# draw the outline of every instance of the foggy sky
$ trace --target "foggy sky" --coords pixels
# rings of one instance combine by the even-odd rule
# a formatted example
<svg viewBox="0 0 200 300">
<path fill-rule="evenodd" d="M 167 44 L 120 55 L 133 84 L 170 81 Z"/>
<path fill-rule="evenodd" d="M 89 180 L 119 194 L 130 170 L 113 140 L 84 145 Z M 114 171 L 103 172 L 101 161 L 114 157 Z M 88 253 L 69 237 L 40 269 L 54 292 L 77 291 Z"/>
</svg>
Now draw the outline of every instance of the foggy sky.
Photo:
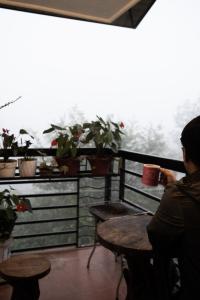
<svg viewBox="0 0 200 300">
<path fill-rule="evenodd" d="M 135 30 L 66 19 L 0 9 L 0 105 L 21 96 L 21 100 L 11 106 L 0 111 L 0 128 L 5 127 L 15 131 L 21 128 L 31 128 L 36 131 L 40 132 L 49 127 L 49 123 L 57 123 L 61 117 L 65 117 L 67 122 L 69 112 L 73 112 L 73 107 L 77 106 L 85 115 L 89 119 L 95 118 L 96 114 L 102 116 L 113 115 L 113 119 L 127 121 L 136 119 L 143 123 L 162 123 L 166 129 L 173 127 L 173 120 L 174 112 L 180 104 L 187 100 L 193 100 L 200 97 L 200 62 L 199 58 L 200 48 L 200 4 L 198 0 L 170 0 L 166 1 L 158 0 Z"/>
</svg>

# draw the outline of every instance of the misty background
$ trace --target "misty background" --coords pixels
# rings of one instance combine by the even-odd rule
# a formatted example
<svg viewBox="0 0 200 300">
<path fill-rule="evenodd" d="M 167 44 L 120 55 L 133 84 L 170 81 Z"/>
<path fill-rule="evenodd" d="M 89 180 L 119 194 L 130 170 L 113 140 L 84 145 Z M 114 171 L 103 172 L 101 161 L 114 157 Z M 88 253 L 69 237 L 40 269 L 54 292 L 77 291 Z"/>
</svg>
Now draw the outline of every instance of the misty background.
<svg viewBox="0 0 200 300">
<path fill-rule="evenodd" d="M 186 122 L 200 113 L 200 88 L 199 84 L 200 72 L 200 62 L 199 58 L 200 48 L 200 4 L 198 0 L 189 1 L 185 0 L 173 0 L 165 1 L 157 0 L 136 30 L 86 22 L 0 9 L 0 105 L 21 96 L 21 100 L 10 106 L 0 111 L 0 128 L 5 127 L 16 133 L 21 127 L 31 131 L 36 137 L 34 146 L 49 146 L 49 142 L 42 134 L 43 130 L 49 127 L 50 123 L 59 123 L 66 124 L 84 120 L 93 120 L 98 114 L 104 118 L 110 117 L 114 121 L 124 121 L 126 133 L 123 146 L 131 150 L 160 155 L 181 159 L 179 139 L 182 128 Z"/>
<path fill-rule="evenodd" d="M 95 119 L 97 115 L 125 124 L 125 134 L 122 147 L 134 151 L 177 159 L 182 159 L 179 137 L 183 127 L 190 119 L 200 114 L 200 62 L 199 58 L 200 48 L 200 4 L 198 0 L 157 0 L 136 30 L 86 22 L 0 9 L 0 106 L 21 96 L 20 100 L 0 110 L 0 128 L 6 128 L 17 135 L 20 128 L 24 128 L 35 136 L 35 141 L 32 147 L 50 147 L 50 139 L 41 133 L 52 123 L 65 125 Z M 76 209 L 48 209 L 52 205 L 76 205 L 77 199 L 71 196 L 37 197 L 31 196 L 31 203 L 35 209 L 32 215 L 26 214 L 19 216 L 19 221 L 50 220 L 40 224 L 15 225 L 15 235 L 35 234 L 76 229 L 76 222 L 68 221 L 50 223 L 53 219 L 76 216 Z M 91 178 L 83 178 L 81 183 L 80 204 L 80 235 L 82 244 L 90 244 L 92 239 L 88 237 L 88 229 L 92 235 L 91 221 L 87 208 L 98 199 L 99 203 L 104 201 L 104 179 L 97 182 Z M 28 184 L 12 185 L 19 193 L 34 194 L 34 193 L 76 191 L 76 185 L 61 183 Z M 67 237 L 64 233 L 57 242 L 56 236 L 49 237 L 21 238 L 15 241 L 15 249 L 32 246 L 36 247 L 42 243 L 74 243 L 75 235 Z M 155 211 L 158 205 L 141 195 L 128 191 L 127 198 Z M 139 179 L 131 175 L 126 178 L 129 184 L 143 188 Z M 163 191 L 160 186 L 149 192 L 161 197 Z M 116 191 L 112 198 L 117 199 L 119 183 L 115 181 Z M 134 162 L 130 167 L 134 170 Z M 45 206 L 47 209 L 39 209 Z"/>
</svg>

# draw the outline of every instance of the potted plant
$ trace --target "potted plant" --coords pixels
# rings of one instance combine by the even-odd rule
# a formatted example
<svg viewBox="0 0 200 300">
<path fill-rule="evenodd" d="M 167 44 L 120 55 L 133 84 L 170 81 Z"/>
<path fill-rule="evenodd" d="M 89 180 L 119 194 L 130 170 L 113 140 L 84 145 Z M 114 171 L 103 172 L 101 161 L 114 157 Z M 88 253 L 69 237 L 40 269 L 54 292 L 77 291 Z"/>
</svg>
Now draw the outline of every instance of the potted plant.
<svg viewBox="0 0 200 300">
<path fill-rule="evenodd" d="M 52 124 L 51 123 L 51 127 L 43 132 L 44 134 L 53 132 L 55 133 L 54 138 L 51 143 L 51 147 L 56 147 L 56 155 L 55 159 L 58 165 L 61 174 L 71 176 L 77 176 L 78 173 L 80 168 L 80 160 L 78 156 L 77 158 L 77 149 L 80 147 L 81 143 L 81 137 L 83 133 L 83 129 L 81 125 L 80 124 L 76 124 L 72 126 L 68 126 L 62 127 Z"/>
<path fill-rule="evenodd" d="M 0 191 L 0 253 L 0 257 L 6 258 L 8 252 L 8 248 L 12 239 L 11 236 L 17 217 L 18 213 L 27 211 L 32 213 L 32 209 L 30 201 L 27 198 L 20 196 L 13 192 L 15 190 L 11 188 L 9 189 L 5 189 L 2 191 Z"/>
<path fill-rule="evenodd" d="M 39 166 L 40 176 L 45 177 L 51 177 L 53 174 L 53 166 L 49 165 L 43 158 L 43 161 L 41 162 Z"/>
<path fill-rule="evenodd" d="M 124 127 L 123 121 L 119 124 L 111 121 L 104 121 L 101 117 L 97 116 L 97 120 L 93 121 L 89 123 L 84 123 L 83 126 L 86 135 L 85 140 L 86 143 L 92 143 L 97 150 L 97 154 L 92 156 L 88 156 L 87 158 L 91 166 L 92 174 L 95 176 L 99 175 L 103 176 L 109 173 L 111 165 L 113 159 L 113 155 L 105 155 L 105 149 L 111 149 L 113 153 L 117 152 L 120 146 L 121 142 L 121 136 L 125 133 L 121 132 Z"/>
<path fill-rule="evenodd" d="M 16 148 L 17 153 L 19 156 L 23 156 L 23 158 L 18 159 L 18 161 L 19 173 L 21 177 L 30 177 L 35 176 L 37 164 L 37 162 L 36 158 L 29 157 L 28 154 L 28 150 L 33 141 L 34 137 L 29 134 L 26 130 L 22 129 L 20 129 L 19 134 L 19 136 L 17 140 L 17 144 L 15 148 Z"/>
<path fill-rule="evenodd" d="M 12 135 L 9 130 L 3 128 L 2 131 L 2 133 L 0 133 L 1 141 L 1 156 L 4 158 L 0 160 L 0 177 L 13 177 L 15 174 L 15 170 L 17 165 L 17 161 L 12 159 L 9 159 L 9 151 L 10 149 L 14 151 L 15 153 L 16 147 L 16 139 L 13 133 Z"/>
</svg>

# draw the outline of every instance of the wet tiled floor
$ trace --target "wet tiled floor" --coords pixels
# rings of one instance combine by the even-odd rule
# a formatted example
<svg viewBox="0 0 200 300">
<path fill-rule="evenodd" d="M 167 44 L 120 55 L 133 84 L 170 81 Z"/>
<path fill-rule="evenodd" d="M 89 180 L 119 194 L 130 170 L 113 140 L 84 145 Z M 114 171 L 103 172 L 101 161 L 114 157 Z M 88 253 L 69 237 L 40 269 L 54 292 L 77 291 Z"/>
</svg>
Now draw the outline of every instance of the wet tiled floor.
<svg viewBox="0 0 200 300">
<path fill-rule="evenodd" d="M 68 249 L 45 251 L 39 252 L 42 256 L 47 257 L 51 263 L 51 269 L 50 273 L 39 281 L 40 287 L 40 300 L 112 300 L 116 300 L 116 288 L 121 274 L 120 267 L 120 262 L 116 262 L 113 253 L 101 246 L 98 246 L 92 258 L 89 271 L 86 267 L 91 248 L 90 247 L 79 249 Z M 11 295 L 11 288 L 8 284 L 0 286 L 0 300 L 9 300 Z M 126 296 L 126 287 L 124 281 L 121 282 L 119 293 L 119 300 L 124 300 Z"/>
</svg>

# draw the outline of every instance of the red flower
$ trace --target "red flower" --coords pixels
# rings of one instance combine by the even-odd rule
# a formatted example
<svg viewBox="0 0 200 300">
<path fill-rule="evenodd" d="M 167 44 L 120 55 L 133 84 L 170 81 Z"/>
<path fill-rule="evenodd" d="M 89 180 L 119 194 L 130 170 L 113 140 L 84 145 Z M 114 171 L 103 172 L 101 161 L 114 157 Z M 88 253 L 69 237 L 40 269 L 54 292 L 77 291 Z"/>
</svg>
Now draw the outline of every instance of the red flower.
<svg viewBox="0 0 200 300">
<path fill-rule="evenodd" d="M 122 128 L 124 128 L 125 127 L 123 122 L 121 122 L 119 126 Z"/>
<path fill-rule="evenodd" d="M 51 141 L 51 146 L 56 146 L 58 144 L 56 139 L 55 139 Z"/>
<path fill-rule="evenodd" d="M 18 203 L 20 204 L 17 204 L 16 209 L 18 212 L 24 212 L 28 209 L 27 208 L 26 204 L 22 203 Z"/>
</svg>

